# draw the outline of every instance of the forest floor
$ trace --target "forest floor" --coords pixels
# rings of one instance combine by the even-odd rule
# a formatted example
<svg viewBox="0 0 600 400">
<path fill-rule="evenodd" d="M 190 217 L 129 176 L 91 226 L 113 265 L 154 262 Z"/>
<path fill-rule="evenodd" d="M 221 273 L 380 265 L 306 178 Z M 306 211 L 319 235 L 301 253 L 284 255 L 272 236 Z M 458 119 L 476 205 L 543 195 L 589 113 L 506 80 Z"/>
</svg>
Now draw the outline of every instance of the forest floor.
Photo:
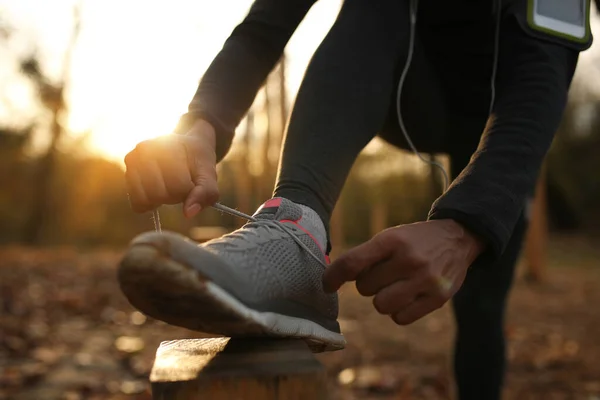
<svg viewBox="0 0 600 400">
<path fill-rule="evenodd" d="M 199 337 L 197 333 L 178 328 L 147 318 L 133 309 L 120 292 L 115 277 L 115 268 L 122 253 L 108 250 L 80 251 L 73 249 L 36 249 L 11 247 L 0 249 L 0 399 L 23 400 L 147 400 L 151 398 L 148 379 L 157 345 L 164 340 Z M 520 268 L 510 300 L 506 329 L 509 363 L 505 392 L 505 399 L 542 400 L 565 399 L 600 400 L 600 246 L 575 237 L 553 237 L 545 283 L 529 284 Z M 348 341 L 346 350 L 317 356 L 327 367 L 332 391 L 337 399 L 449 399 L 452 385 L 449 357 L 454 329 L 450 308 L 446 306 L 408 327 L 398 327 L 374 311 L 370 300 L 360 297 L 351 284 L 342 290 L 340 323 Z"/>
</svg>

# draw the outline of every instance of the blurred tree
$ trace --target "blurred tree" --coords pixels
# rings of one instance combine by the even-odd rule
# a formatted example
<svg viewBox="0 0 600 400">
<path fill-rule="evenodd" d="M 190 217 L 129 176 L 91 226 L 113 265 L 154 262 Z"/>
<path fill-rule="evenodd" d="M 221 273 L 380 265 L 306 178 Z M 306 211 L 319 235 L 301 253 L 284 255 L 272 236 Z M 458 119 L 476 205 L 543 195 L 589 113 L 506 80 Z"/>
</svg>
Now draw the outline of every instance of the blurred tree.
<svg viewBox="0 0 600 400">
<path fill-rule="evenodd" d="M 244 121 L 243 128 L 240 136 L 235 139 L 232 150 L 222 163 L 224 165 L 231 165 L 236 172 L 234 176 L 235 181 L 236 203 L 240 210 L 246 213 L 252 213 L 263 201 L 271 196 L 276 176 L 276 172 L 287 115 L 287 95 L 285 85 L 285 66 L 286 60 L 284 56 L 275 70 L 269 75 Z"/>
<path fill-rule="evenodd" d="M 32 128 L 0 129 L 0 185 L 4 190 L 0 192 L 0 243 L 24 237 L 31 243 L 94 245 L 103 244 L 124 245 L 136 234 L 152 228 L 151 216 L 132 214 L 127 201 L 122 168 L 109 161 L 77 152 L 64 151 L 65 118 L 69 110 L 64 100 L 69 76 L 68 67 L 79 29 L 78 17 L 64 62 L 65 67 L 58 82 L 49 78 L 38 56 L 21 59 L 21 69 L 37 89 L 37 95 L 51 121 L 47 129 L 52 142 L 40 157 L 26 153 Z M 353 245 L 369 239 L 371 234 L 385 227 L 421 220 L 426 216 L 432 201 L 439 193 L 441 184 L 437 170 L 430 170 L 409 154 L 384 145 L 360 154 L 350 174 L 331 222 L 331 235 L 335 246 Z M 548 209 L 555 226 L 575 226 L 600 227 L 600 134 L 600 99 L 574 94 L 571 99 L 547 160 Z M 271 75 L 248 116 L 231 152 L 219 166 L 219 183 L 222 202 L 250 213 L 271 194 L 288 112 L 288 95 L 285 90 L 285 59 Z M 189 222 L 182 217 L 180 206 L 165 206 L 160 209 L 164 225 L 170 230 L 186 233 L 193 224 L 221 225 L 231 229 L 245 223 L 241 219 L 209 210 Z"/>
<path fill-rule="evenodd" d="M 71 59 L 80 31 L 80 6 L 76 5 L 74 11 L 74 25 L 69 44 L 65 53 L 64 57 L 62 74 L 58 82 L 52 82 L 45 74 L 41 67 L 37 56 L 33 55 L 21 62 L 21 71 L 31 79 L 37 90 L 42 104 L 49 112 L 51 116 L 50 131 L 50 142 L 44 154 L 39 159 L 35 174 L 31 182 L 34 190 L 31 212 L 25 227 L 23 240 L 29 244 L 37 244 L 41 242 L 46 220 L 54 211 L 51 192 L 52 184 L 54 178 L 58 144 L 64 134 L 65 128 L 61 122 L 66 120 L 68 109 L 65 99 L 65 90 L 71 75 Z"/>
<path fill-rule="evenodd" d="M 236 174 L 238 182 L 238 194 L 237 203 L 243 213 L 251 213 L 254 208 L 253 190 L 254 184 L 254 178 L 251 173 L 249 167 L 252 150 L 252 140 L 255 134 L 255 112 L 251 109 L 246 118 L 246 127 L 243 138 L 241 142 L 242 147 L 238 161 L 238 173 Z"/>
<path fill-rule="evenodd" d="M 25 155 L 27 146 L 31 136 L 32 126 L 22 129 L 0 128 L 0 188 L 4 189 L 0 191 L 0 223 L 2 227 L 0 231 L 0 242 L 5 242 L 20 236 L 24 220 L 23 216 L 27 215 L 28 201 L 31 192 L 27 179 L 31 171 L 31 160 Z"/>
<path fill-rule="evenodd" d="M 547 220 L 547 195 L 546 187 L 547 177 L 546 168 L 544 165 L 540 172 L 533 196 L 527 208 L 528 227 L 525 239 L 524 251 L 527 264 L 527 269 L 526 276 L 529 281 L 535 283 L 540 283 L 545 278 L 547 246 L 548 227 Z"/>
<path fill-rule="evenodd" d="M 274 173 L 270 157 L 271 142 L 274 136 L 274 132 L 278 127 L 274 124 L 276 118 L 274 114 L 274 102 L 277 102 L 277 93 L 274 93 L 273 86 L 273 75 L 265 82 L 264 91 L 264 100 L 262 112 L 266 118 L 266 125 L 262 136 L 261 161 L 261 174 L 258 187 L 259 191 L 258 196 L 262 199 L 268 199 L 271 195 L 273 187 L 273 181 Z"/>
<path fill-rule="evenodd" d="M 569 103 L 547 159 L 548 182 L 546 188 L 548 195 L 548 204 L 551 221 L 556 228 L 573 228 L 580 227 L 596 229 L 600 227 L 600 159 L 598 155 L 600 151 L 600 99 L 572 99 Z M 582 121 L 590 122 L 583 125 Z"/>
</svg>

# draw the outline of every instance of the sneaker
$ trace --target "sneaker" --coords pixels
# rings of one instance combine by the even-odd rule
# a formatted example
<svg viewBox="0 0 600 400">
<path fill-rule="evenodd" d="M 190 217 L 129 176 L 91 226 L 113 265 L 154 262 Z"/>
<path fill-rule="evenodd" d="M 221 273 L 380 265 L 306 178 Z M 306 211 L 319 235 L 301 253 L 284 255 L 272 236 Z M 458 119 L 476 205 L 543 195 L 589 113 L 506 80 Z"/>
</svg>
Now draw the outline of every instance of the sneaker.
<svg viewBox="0 0 600 400">
<path fill-rule="evenodd" d="M 322 276 L 328 260 L 323 251 L 308 231 L 298 224 L 302 216 L 302 209 L 288 199 L 274 198 L 262 205 L 253 216 L 254 220 L 241 228 L 220 238 L 199 244 L 179 234 L 170 232 L 151 232 L 142 234 L 133 240 L 119 267 L 118 276 L 122 290 L 132 305 L 147 315 L 171 324 L 197 331 L 231 337 L 267 336 L 303 338 L 314 352 L 344 349 L 345 341 L 337 321 L 338 309 L 338 294 L 326 294 L 322 287 Z"/>
</svg>

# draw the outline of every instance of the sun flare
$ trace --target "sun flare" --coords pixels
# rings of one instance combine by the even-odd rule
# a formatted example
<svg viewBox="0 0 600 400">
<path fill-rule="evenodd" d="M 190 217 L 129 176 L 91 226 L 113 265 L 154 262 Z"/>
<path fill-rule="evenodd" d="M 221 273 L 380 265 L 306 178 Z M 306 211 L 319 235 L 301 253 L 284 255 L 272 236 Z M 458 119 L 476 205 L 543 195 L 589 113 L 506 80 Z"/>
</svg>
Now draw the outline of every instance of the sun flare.
<svg viewBox="0 0 600 400">
<path fill-rule="evenodd" d="M 187 107 L 196 89 L 199 79 L 221 47 L 235 25 L 241 21 L 251 5 L 252 0 L 231 0 L 227 2 L 200 3 L 177 1 L 168 7 L 132 0 L 133 2 L 119 3 L 119 15 L 115 15 L 115 9 L 100 3 L 90 2 L 73 62 L 70 125 L 73 131 L 91 130 L 90 144 L 91 150 L 118 162 L 141 141 L 171 133 L 181 114 L 187 111 Z M 340 4 L 340 0 L 325 0 L 314 6 L 300 26 L 288 45 L 288 87 L 291 94 L 297 90 L 307 62 L 335 19 Z M 134 19 L 142 5 L 144 9 L 144 19 Z M 110 21 L 110 29 L 106 29 L 105 21 Z"/>
<path fill-rule="evenodd" d="M 88 145 L 91 150 L 118 162 L 141 141 L 170 133 L 194 94 L 198 81 L 233 29 L 244 18 L 253 0 L 230 0 L 218 2 L 175 0 L 168 3 L 137 0 L 120 1 L 108 0 L 101 2 L 84 2 L 81 19 L 81 30 L 72 62 L 68 99 L 69 105 L 69 128 L 75 133 L 90 132 Z M 0 0 L 0 9 L 10 12 L 10 19 L 22 26 L 32 41 L 44 48 L 50 67 L 60 65 L 72 25 L 72 5 L 77 0 L 62 0 L 49 6 L 44 0 Z M 306 66 L 314 51 L 333 23 L 342 0 L 321 0 L 314 5 L 289 42 L 286 52 L 288 59 L 288 88 L 292 99 L 300 83 Z M 600 83 L 586 77 L 596 73 L 600 46 L 596 45 L 582 54 L 576 81 L 589 89 L 600 90 Z M 599 19 L 594 15 L 591 28 L 597 33 L 599 27 Z"/>
</svg>

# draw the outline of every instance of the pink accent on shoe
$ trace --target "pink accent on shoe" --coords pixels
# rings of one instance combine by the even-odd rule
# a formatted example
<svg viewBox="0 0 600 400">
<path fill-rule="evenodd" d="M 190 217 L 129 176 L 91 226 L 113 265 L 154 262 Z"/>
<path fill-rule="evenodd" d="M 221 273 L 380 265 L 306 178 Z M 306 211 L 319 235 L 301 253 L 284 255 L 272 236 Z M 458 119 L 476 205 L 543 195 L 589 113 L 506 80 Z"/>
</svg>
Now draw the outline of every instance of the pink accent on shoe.
<svg viewBox="0 0 600 400">
<path fill-rule="evenodd" d="M 330 257 L 327 255 L 325 255 L 326 264 L 328 265 L 331 264 Z"/>
<path fill-rule="evenodd" d="M 319 249 L 322 253 L 325 253 L 322 248 L 321 246 L 314 236 L 307 230 L 298 223 L 301 219 L 300 217 L 297 221 L 291 220 L 280 220 L 281 223 L 291 223 L 295 225 L 309 236 L 315 243 Z M 324 256 L 327 258 L 327 255 Z"/>
<path fill-rule="evenodd" d="M 279 207 L 281 204 L 282 199 L 280 198 L 274 198 L 265 202 L 265 203 L 261 206 L 265 208 L 272 207 Z"/>
</svg>

